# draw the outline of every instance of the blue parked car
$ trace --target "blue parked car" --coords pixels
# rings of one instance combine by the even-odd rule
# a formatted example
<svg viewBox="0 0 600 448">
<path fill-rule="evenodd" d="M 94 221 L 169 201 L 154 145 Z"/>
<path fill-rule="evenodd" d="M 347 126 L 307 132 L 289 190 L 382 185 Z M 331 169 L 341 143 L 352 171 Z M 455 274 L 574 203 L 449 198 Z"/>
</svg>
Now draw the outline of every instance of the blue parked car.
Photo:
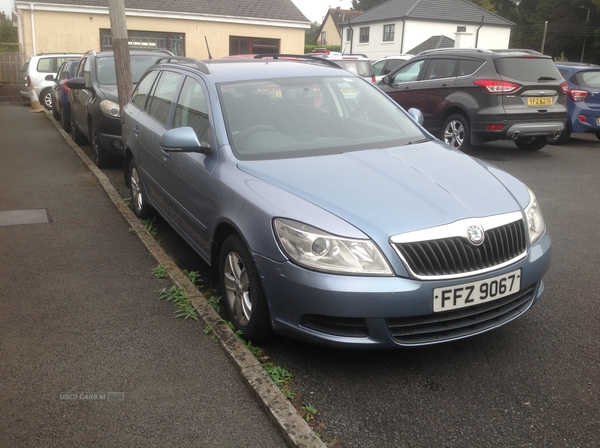
<svg viewBox="0 0 600 448">
<path fill-rule="evenodd" d="M 70 132 L 70 110 L 68 102 L 68 93 L 70 89 L 66 84 L 66 81 L 74 77 L 77 69 L 78 64 L 80 59 L 68 59 L 62 63 L 54 79 L 54 83 L 51 88 L 52 108 L 53 117 L 58 121 L 61 121 L 62 127 L 66 132 Z"/>
<path fill-rule="evenodd" d="M 569 140 L 571 133 L 593 132 L 600 141 L 600 66 L 592 64 L 573 63 L 563 62 L 556 62 L 557 67 L 568 84 L 567 98 L 568 120 L 566 128 L 560 136 L 556 138 L 549 138 L 548 142 L 552 144 L 562 144 Z"/>
<path fill-rule="evenodd" d="M 167 58 L 152 66 L 141 79 L 123 113 L 125 179 L 131 191 L 134 214 L 144 219 L 157 210 L 210 265 L 220 286 L 227 319 L 250 341 L 261 341 L 274 333 L 330 346 L 362 348 L 392 348 L 433 344 L 464 338 L 497 328 L 523 315 L 539 299 L 545 287 L 542 278 L 550 265 L 551 243 L 537 199 L 526 185 L 495 167 L 467 155 L 439 141 L 421 127 L 422 117 L 416 110 L 410 115 L 369 81 L 344 70 L 330 61 L 271 55 L 251 59 L 198 61 L 186 58 Z"/>
</svg>

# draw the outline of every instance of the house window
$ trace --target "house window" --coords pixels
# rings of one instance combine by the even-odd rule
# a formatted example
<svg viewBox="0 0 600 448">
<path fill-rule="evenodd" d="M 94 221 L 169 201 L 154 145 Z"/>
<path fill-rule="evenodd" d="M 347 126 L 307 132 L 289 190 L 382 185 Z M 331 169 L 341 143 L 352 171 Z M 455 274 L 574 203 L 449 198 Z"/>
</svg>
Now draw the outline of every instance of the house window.
<svg viewBox="0 0 600 448">
<path fill-rule="evenodd" d="M 184 33 L 157 32 L 128 30 L 128 40 L 129 48 L 133 49 L 156 50 L 168 50 L 178 56 L 185 56 Z M 100 29 L 101 47 L 101 51 L 113 50 L 112 36 L 111 30 L 107 29 Z"/>
<path fill-rule="evenodd" d="M 346 33 L 346 41 L 351 43 L 353 35 L 353 30 L 350 28 L 349 28 Z"/>
<path fill-rule="evenodd" d="M 230 36 L 229 41 L 229 55 L 253 54 L 280 53 L 280 39 L 256 38 L 248 37 Z"/>
<path fill-rule="evenodd" d="M 362 27 L 360 28 L 359 37 L 359 42 L 362 43 L 368 43 L 369 41 L 369 37 L 370 27 Z"/>
<path fill-rule="evenodd" d="M 394 41 L 395 28 L 395 24 L 387 24 L 389 25 L 384 25 L 383 34 L 383 41 L 385 42 L 389 42 Z"/>
<path fill-rule="evenodd" d="M 321 34 L 321 45 L 325 46 L 326 44 L 327 46 L 326 39 L 326 31 L 323 31 Z"/>
</svg>

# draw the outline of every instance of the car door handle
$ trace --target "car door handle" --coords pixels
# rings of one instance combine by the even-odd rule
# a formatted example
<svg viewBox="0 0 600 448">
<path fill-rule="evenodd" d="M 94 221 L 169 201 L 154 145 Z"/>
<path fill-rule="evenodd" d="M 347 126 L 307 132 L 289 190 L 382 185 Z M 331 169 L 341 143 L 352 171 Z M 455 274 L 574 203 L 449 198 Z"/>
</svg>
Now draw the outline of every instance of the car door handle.
<svg viewBox="0 0 600 448">
<path fill-rule="evenodd" d="M 137 125 L 135 125 L 133 129 L 134 134 L 137 138 L 139 134 L 139 126 Z"/>
<path fill-rule="evenodd" d="M 161 150 L 163 161 L 165 161 L 166 162 L 170 155 L 169 153 L 165 151 L 161 148 Z"/>
</svg>

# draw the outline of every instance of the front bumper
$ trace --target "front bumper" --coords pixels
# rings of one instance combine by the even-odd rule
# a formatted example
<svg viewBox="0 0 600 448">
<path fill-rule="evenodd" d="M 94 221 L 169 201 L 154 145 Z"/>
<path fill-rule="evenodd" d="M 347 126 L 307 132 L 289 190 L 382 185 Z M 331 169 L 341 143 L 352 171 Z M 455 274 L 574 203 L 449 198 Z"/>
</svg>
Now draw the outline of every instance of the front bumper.
<svg viewBox="0 0 600 448">
<path fill-rule="evenodd" d="M 353 348 L 393 348 L 434 344 L 473 336 L 503 325 L 521 316 L 538 300 L 544 289 L 542 278 L 549 267 L 551 251 L 551 240 L 547 233 L 529 250 L 527 257 L 509 266 L 483 275 L 451 280 L 425 281 L 396 277 L 361 277 L 326 274 L 307 270 L 290 262 L 278 263 L 259 255 L 255 257 L 269 304 L 272 322 L 276 333 L 327 346 Z M 449 287 L 508 273 L 521 268 L 521 291 L 503 299 L 450 312 L 433 313 L 433 289 L 441 287 Z"/>
</svg>

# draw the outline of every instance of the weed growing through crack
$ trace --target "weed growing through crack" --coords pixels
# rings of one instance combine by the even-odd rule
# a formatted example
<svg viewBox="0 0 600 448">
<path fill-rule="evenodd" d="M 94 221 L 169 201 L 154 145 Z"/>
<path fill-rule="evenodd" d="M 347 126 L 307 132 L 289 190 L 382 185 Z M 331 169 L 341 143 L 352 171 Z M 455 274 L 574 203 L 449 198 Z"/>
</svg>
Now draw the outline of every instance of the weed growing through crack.
<svg viewBox="0 0 600 448">
<path fill-rule="evenodd" d="M 317 409 L 315 408 L 310 404 L 307 404 L 303 406 L 302 405 L 301 410 L 304 411 L 304 417 L 307 423 L 314 419 L 315 414 L 317 413 Z"/>
<path fill-rule="evenodd" d="M 157 234 L 157 230 L 153 225 L 155 218 L 150 219 L 140 220 L 149 233 L 155 238 Z"/>
<path fill-rule="evenodd" d="M 195 271 L 191 271 L 183 270 L 183 273 L 197 289 L 201 289 L 202 278 L 201 277 L 199 272 Z"/>
<path fill-rule="evenodd" d="M 153 276 L 158 279 L 164 279 L 168 277 L 168 274 L 165 266 L 163 265 L 159 265 L 153 269 L 152 272 Z"/>
<path fill-rule="evenodd" d="M 132 198 L 130 197 L 126 197 L 128 198 L 124 198 L 123 200 L 127 206 L 131 208 L 132 206 Z"/>
<path fill-rule="evenodd" d="M 221 309 L 220 304 L 221 296 L 215 297 L 216 296 L 211 296 L 207 301 L 210 306 L 218 313 L 220 313 Z"/>
<path fill-rule="evenodd" d="M 197 313 L 190 301 L 189 295 L 180 287 L 172 286 L 170 289 L 164 288 L 161 292 L 159 300 L 165 300 L 173 302 L 177 309 L 175 313 L 175 318 L 184 318 L 184 320 L 190 318 L 196 321 L 199 320 Z"/>
</svg>

